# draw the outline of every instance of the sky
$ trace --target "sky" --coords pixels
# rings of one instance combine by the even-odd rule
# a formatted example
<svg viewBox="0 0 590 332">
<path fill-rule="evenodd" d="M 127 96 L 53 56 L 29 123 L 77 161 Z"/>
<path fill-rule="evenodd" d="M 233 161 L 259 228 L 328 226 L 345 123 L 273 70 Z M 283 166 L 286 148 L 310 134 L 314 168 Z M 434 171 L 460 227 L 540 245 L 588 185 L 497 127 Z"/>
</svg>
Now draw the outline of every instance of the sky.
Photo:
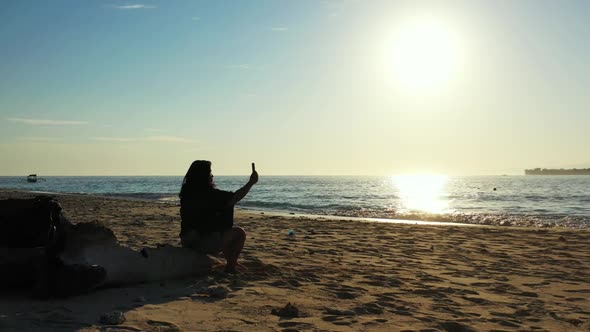
<svg viewBox="0 0 590 332">
<path fill-rule="evenodd" d="M 211 159 L 215 175 L 248 175 L 252 161 L 261 175 L 390 175 L 416 173 L 467 175 L 522 174 L 525 167 L 589 167 L 590 81 L 590 1 L 274 1 L 233 1 L 3 0 L 0 12 L 0 175 L 184 175 L 193 159 Z"/>
</svg>

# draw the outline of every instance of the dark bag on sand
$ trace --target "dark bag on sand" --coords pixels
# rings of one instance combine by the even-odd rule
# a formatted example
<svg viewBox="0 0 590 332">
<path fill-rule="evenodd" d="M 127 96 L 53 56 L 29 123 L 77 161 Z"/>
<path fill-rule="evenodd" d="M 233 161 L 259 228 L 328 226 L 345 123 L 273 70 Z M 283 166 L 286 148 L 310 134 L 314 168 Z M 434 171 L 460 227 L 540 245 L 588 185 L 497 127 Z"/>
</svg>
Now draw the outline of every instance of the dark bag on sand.
<svg viewBox="0 0 590 332">
<path fill-rule="evenodd" d="M 61 217 L 61 206 L 49 196 L 39 196 L 31 199 L 10 199 L 0 200 L 0 288 L 8 288 L 29 286 L 37 281 L 39 274 L 49 260 L 54 259 L 62 249 L 65 235 L 64 222 Z"/>
<path fill-rule="evenodd" d="M 61 213 L 62 209 L 57 201 L 47 196 L 39 196 L 31 199 L 10 199 L 0 200 L 0 289 L 27 288 L 33 288 L 33 296 L 43 298 L 79 294 L 92 289 L 101 284 L 106 277 L 106 271 L 102 267 L 77 264 L 65 265 L 58 256 L 64 249 L 66 238 L 73 226 Z"/>
<path fill-rule="evenodd" d="M 59 236 L 58 227 L 60 223 L 60 219 L 61 207 L 58 202 L 47 196 L 40 196 L 30 199 L 10 199 L 0 200 L 0 248 L 30 248 L 43 247 L 52 250 L 59 240 Z"/>
</svg>

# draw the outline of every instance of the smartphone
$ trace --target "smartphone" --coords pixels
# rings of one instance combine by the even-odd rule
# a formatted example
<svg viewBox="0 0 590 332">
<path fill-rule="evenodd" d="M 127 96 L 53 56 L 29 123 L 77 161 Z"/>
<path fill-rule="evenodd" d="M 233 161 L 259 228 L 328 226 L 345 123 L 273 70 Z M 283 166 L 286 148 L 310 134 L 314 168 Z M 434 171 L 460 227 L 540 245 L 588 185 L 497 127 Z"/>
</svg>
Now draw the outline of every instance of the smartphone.
<svg viewBox="0 0 590 332">
<path fill-rule="evenodd" d="M 257 171 L 255 169 L 255 163 L 253 163 L 251 165 L 252 169 L 252 173 L 253 172 Z"/>
</svg>

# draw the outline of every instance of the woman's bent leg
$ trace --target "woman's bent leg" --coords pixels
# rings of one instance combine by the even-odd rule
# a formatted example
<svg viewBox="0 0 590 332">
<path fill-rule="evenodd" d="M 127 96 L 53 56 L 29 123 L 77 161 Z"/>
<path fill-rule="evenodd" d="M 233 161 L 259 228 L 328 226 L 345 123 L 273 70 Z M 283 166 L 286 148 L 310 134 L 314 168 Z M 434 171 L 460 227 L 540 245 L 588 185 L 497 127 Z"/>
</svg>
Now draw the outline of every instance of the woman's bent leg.
<svg viewBox="0 0 590 332">
<path fill-rule="evenodd" d="M 227 263 L 225 270 L 230 273 L 235 273 L 237 265 L 238 265 L 237 261 L 242 250 L 243 249 L 246 237 L 246 232 L 240 227 L 234 227 L 223 234 L 223 246 L 222 250 L 226 259 Z"/>
</svg>

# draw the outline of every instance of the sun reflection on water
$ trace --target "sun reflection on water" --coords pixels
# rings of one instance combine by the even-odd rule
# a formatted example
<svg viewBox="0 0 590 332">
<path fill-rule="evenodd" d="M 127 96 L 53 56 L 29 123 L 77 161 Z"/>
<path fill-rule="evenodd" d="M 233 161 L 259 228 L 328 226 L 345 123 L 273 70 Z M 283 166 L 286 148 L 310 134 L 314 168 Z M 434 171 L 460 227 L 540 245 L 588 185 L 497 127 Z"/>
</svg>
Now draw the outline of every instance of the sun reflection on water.
<svg viewBox="0 0 590 332">
<path fill-rule="evenodd" d="M 400 175 L 392 177 L 393 184 L 399 191 L 399 196 L 401 203 L 400 209 L 407 212 L 412 211 L 418 211 L 430 213 L 444 213 L 449 211 L 449 202 L 445 199 L 446 195 L 446 186 L 448 181 L 448 177 L 444 175 Z"/>
</svg>

